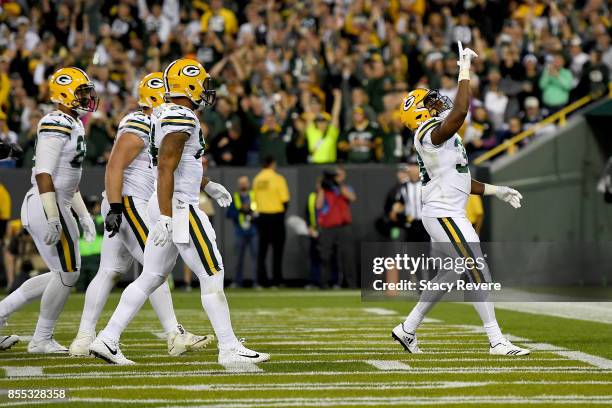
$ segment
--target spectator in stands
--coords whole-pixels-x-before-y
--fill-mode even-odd
[[[473,226],[477,234],[480,235],[484,219],[484,209],[482,199],[480,195],[470,194],[467,201],[466,206],[466,217],[470,222]]]
[[[333,94],[334,100],[331,115],[325,112],[318,112],[317,103],[313,102],[308,103],[308,107],[305,113],[306,117],[306,127],[305,132],[310,156],[309,161],[316,164],[331,163],[335,163],[337,156],[337,144],[339,133],[339,118],[342,98],[340,89],[334,89]]]
[[[497,68],[491,68],[487,75],[488,84],[485,87],[483,94],[483,100],[487,115],[493,128],[497,129],[501,128],[504,122],[505,115],[509,100],[508,96],[501,90],[500,83],[502,78],[500,72]]]
[[[350,206],[357,198],[352,188],[346,182],[346,171],[339,166],[333,172],[325,171],[322,180],[317,192],[316,203],[317,217],[319,228],[319,241],[322,263],[321,284],[323,288],[332,287],[339,287],[341,282],[336,281],[330,282],[334,268],[334,256],[337,261],[341,276],[349,287],[357,287],[357,278],[355,274],[354,243],[351,226],[352,222],[352,216]]]
[[[493,136],[494,128],[492,123],[489,119],[487,111],[483,106],[480,106],[475,109],[471,120],[465,131],[463,142],[464,146],[469,157],[474,157],[495,145],[496,140]]]
[[[544,105],[552,112],[559,110],[569,102],[569,95],[572,88],[573,78],[572,72],[564,67],[565,63],[562,53],[557,53],[553,55],[552,60],[544,69],[539,80],[539,86],[542,91],[542,100]]]
[[[227,209],[226,217],[232,219],[234,224],[234,235],[236,254],[237,252],[236,267],[232,287],[243,287],[243,273],[245,256],[247,251],[249,252],[252,266],[252,281],[253,287],[259,287],[257,279],[257,231],[255,227],[254,219],[256,216],[256,205],[254,199],[254,194],[251,189],[249,177],[245,176],[238,177],[238,190],[234,192],[232,205]]]
[[[520,117],[516,116],[510,118],[506,127],[496,132],[496,136],[497,144],[501,144],[505,142],[505,141],[514,137],[521,133],[523,131],[522,127],[522,123]]]
[[[7,145],[15,144],[18,140],[17,134],[9,129],[7,123],[7,117],[5,113],[0,110],[0,143]],[[15,160],[6,159],[4,160],[0,160],[0,167],[15,167]]]
[[[259,240],[257,270],[259,284],[266,286],[278,286],[283,284],[282,266],[285,237],[285,214],[289,204],[290,195],[285,177],[276,172],[276,162],[270,157],[264,161],[263,169],[255,176],[253,183],[253,198],[258,212],[257,223],[257,228]],[[273,256],[272,281],[268,278],[266,266],[266,255],[270,246],[272,247]]]
[[[602,62],[602,54],[600,50],[593,48],[590,53],[588,61],[584,65],[581,78],[577,88],[577,96],[580,97],[589,94],[596,98],[605,94],[608,90],[608,84],[610,80],[610,71],[607,65]]]
[[[225,124],[226,130],[219,133],[217,137],[211,141],[211,145],[210,152],[215,162],[219,166],[242,166],[246,164],[248,147],[247,141],[243,136],[242,127],[240,119],[236,118]]]
[[[523,132],[545,119],[550,114],[546,108],[541,109],[538,100],[534,97],[529,97],[525,100],[524,109],[520,114],[520,116],[523,126]],[[539,136],[555,130],[555,124],[549,124],[543,127],[539,127],[536,131],[535,136]]]
[[[381,130],[377,123],[369,121],[366,116],[365,111],[362,107],[357,106],[352,109],[353,114],[352,125],[342,136],[338,144],[339,153],[343,159],[350,163],[364,163],[374,161],[379,161],[382,157],[383,152],[382,147],[383,140]]]

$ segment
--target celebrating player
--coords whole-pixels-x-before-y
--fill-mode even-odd
[[[407,95],[401,108],[401,120],[415,135],[414,141],[422,179],[423,223],[433,242],[452,243],[462,258],[474,257],[473,252],[480,252],[479,238],[465,214],[465,207],[469,194],[493,195],[516,208],[520,208],[521,193],[508,187],[483,184],[471,178],[466,153],[460,137],[456,132],[460,129],[468,112],[470,99],[470,71],[471,59],[478,56],[469,48],[463,48],[459,41],[459,66],[458,89],[454,104],[436,90],[416,89]],[[392,336],[410,353],[420,353],[415,332],[428,312],[443,295],[443,291],[433,292],[423,292],[420,300],[404,322],[393,329]],[[477,301],[473,304],[481,318],[490,343],[490,354],[514,356],[527,355],[530,351],[514,345],[503,336],[496,320],[492,302]],[[472,271],[466,277],[477,282],[491,280],[486,267],[484,271]]]
[[[115,364],[135,364],[124,356],[119,347],[119,337],[146,300],[166,279],[179,253],[190,269],[194,271],[200,280],[202,304],[210,320],[218,340],[219,353],[218,360],[220,364],[245,363],[255,363],[269,360],[269,355],[253,351],[243,346],[234,334],[230,319],[228,304],[223,290],[224,272],[221,256],[215,242],[216,236],[209,219],[198,207],[200,188],[203,183],[205,191],[223,207],[227,207],[231,202],[231,196],[223,186],[203,178],[201,159],[205,146],[203,134],[195,110],[200,107],[214,104],[215,91],[208,89],[210,77],[199,62],[189,59],[180,59],[171,63],[164,72],[163,79],[168,102],[155,110],[151,118],[152,136],[150,143],[150,154],[153,165],[157,167],[157,191],[149,202],[149,218],[156,221],[145,247],[143,273],[123,291],[119,304],[108,324],[89,347],[93,355]]]
[[[95,327],[113,286],[119,277],[128,270],[134,259],[142,265],[145,243],[147,239],[149,225],[146,207],[154,189],[154,177],[148,154],[150,127],[150,113],[163,102],[164,89],[162,72],[157,72],[144,76],[139,85],[139,104],[142,110],[129,113],[121,120],[113,148],[106,169],[104,200],[102,204],[102,213],[105,217],[105,227],[110,234],[103,238],[100,267],[96,276],[87,288],[83,313],[78,333],[68,350],[72,356],[82,356],[89,355],[89,347],[95,338]],[[187,351],[201,349],[212,341],[213,336],[197,336],[185,331],[177,321],[167,280],[149,296],[152,305],[164,329],[167,339],[169,355],[179,355]],[[122,215],[127,222],[122,223]]]
[[[61,68],[54,73],[49,81],[50,100],[58,105],[56,110],[44,116],[39,123],[35,153],[35,162],[32,174],[32,187],[26,194],[21,211],[21,222],[31,235],[40,254],[51,272],[31,278],[0,303],[0,326],[5,324],[8,316],[27,303],[42,296],[39,317],[33,337],[28,346],[28,353],[65,353],[69,350],[56,342],[53,337],[53,330],[69,294],[79,277],[80,259],[78,242],[79,230],[71,209],[76,213],[86,241],[93,241],[96,235],[95,227],[78,189],[82,171],[81,167],[85,152],[84,128],[79,116],[97,109],[98,101],[93,84],[85,72],[77,68]],[[8,336],[2,343],[2,348],[6,349],[19,340],[17,336]]]

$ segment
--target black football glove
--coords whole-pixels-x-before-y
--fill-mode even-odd
[[[110,232],[109,237],[112,237],[119,232],[120,227],[122,219],[122,215],[123,205],[120,203],[110,203],[110,210],[107,215],[105,219],[105,228],[107,232]]]
[[[16,160],[18,160],[22,158],[24,153],[22,149],[18,144],[14,143],[13,142],[10,146],[11,151],[9,156]]]

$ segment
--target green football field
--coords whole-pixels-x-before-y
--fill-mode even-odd
[[[520,358],[489,357],[486,337],[479,327],[479,320],[471,305],[448,303],[437,305],[418,334],[424,355],[407,355],[390,337],[390,330],[405,317],[412,304],[392,302],[380,303],[361,303],[358,291],[325,292],[294,290],[261,291],[227,290],[235,331],[253,349],[272,353],[271,362],[239,369],[222,367],[216,363],[216,344],[204,351],[177,357],[167,355],[165,340],[159,337],[161,328],[148,304],[132,323],[122,338],[122,350],[127,357],[136,361],[137,365],[126,367],[111,366],[94,358],[46,357],[26,354],[27,338],[10,350],[0,353],[0,406],[82,406],[117,407],[198,406],[231,407],[383,406],[553,406],[612,406],[612,325],[503,310],[498,310],[497,316],[504,332],[516,343],[533,349],[531,356]],[[175,308],[180,322],[190,331],[200,334],[212,332],[200,303],[198,290],[188,293],[174,291]],[[76,332],[83,302],[83,294],[72,294],[57,326],[56,338],[67,347]],[[12,317],[3,334],[9,330],[23,336],[31,335],[36,322],[38,303],[34,303]],[[28,390],[54,389],[66,391],[66,399],[54,400],[9,399],[9,390]],[[118,300],[120,294],[114,293],[101,320],[106,322]]]

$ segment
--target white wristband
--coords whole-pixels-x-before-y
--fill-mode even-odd
[[[45,213],[48,220],[53,219],[59,219],[59,212],[57,204],[56,193],[53,191],[49,192],[43,193],[39,195]]]
[[[72,207],[78,216],[79,218],[83,218],[85,216],[90,216],[90,215],[79,191],[78,191],[73,195],[72,202]]]
[[[483,195],[492,195],[496,194],[498,187],[494,185],[486,184],[485,182],[484,187],[484,191]]]
[[[460,68],[458,79],[458,81],[466,80],[470,80],[470,69],[468,68]]]

